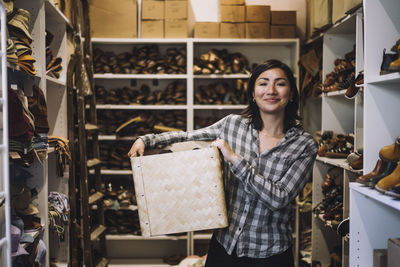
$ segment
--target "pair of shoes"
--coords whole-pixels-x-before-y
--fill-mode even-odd
[[[396,43],[391,49],[392,53],[386,53],[386,49],[383,49],[383,54],[380,73],[381,75],[393,72],[399,72],[400,70],[400,56],[399,58],[400,52],[400,38]]]
[[[357,182],[368,186],[369,182],[372,178],[376,177],[384,173],[386,169],[387,165],[387,161],[379,159],[378,159],[374,168],[370,173],[363,175],[357,178],[356,181]]]
[[[361,86],[364,82],[364,75],[363,71],[360,71],[356,78],[352,80],[349,86],[346,91],[345,96],[345,97],[349,99],[353,99],[355,97],[359,90]]]
[[[334,138],[328,139],[320,146],[318,151],[318,155],[322,157],[337,158],[346,158],[353,150],[354,137],[350,135],[338,134]]]

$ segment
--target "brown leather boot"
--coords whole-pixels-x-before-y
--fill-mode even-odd
[[[398,137],[397,137],[395,141],[392,145],[384,146],[384,147],[380,149],[379,154],[380,158],[384,160],[398,162],[400,159],[400,136]]]
[[[391,174],[385,177],[378,182],[375,187],[378,191],[383,192],[384,192],[389,189],[400,183],[400,164],[397,165],[397,166]]]
[[[370,173],[364,175],[357,178],[356,181],[362,184],[367,185],[369,184],[369,180],[381,174],[385,171],[387,164],[387,162],[380,159],[378,159],[374,168]]]

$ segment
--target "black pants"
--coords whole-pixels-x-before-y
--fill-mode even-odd
[[[260,258],[238,257],[236,254],[236,247],[231,255],[227,254],[224,248],[216,239],[214,235],[211,239],[205,267],[293,267],[294,265],[292,248],[291,247],[283,253],[266,258]]]

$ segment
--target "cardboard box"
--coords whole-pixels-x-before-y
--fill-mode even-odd
[[[245,26],[245,38],[253,39],[256,38],[270,38],[270,24],[268,23],[257,23],[251,22],[253,23],[246,23]]]
[[[345,0],[333,0],[332,3],[332,23],[336,23],[339,20],[345,16],[345,12],[344,5]]]
[[[164,18],[167,19],[187,19],[188,17],[188,2],[184,1],[166,1],[165,4],[165,9]]]
[[[174,153],[169,153],[131,158],[133,177],[142,236],[151,236],[226,227],[228,225],[220,159],[218,148],[208,147],[208,142],[185,142],[174,145],[171,149]]]
[[[91,28],[91,37],[116,38],[137,38],[137,4],[136,0],[120,0],[117,6],[113,0],[91,0],[90,3],[90,12],[89,12]]]
[[[310,16],[312,17],[311,20],[311,31],[315,28],[321,28],[332,23],[332,0],[311,0],[311,12]]]
[[[387,249],[374,249],[373,252],[373,267],[387,267]]]
[[[296,11],[271,11],[271,24],[274,25],[296,25]]]
[[[188,21],[186,20],[167,20],[167,18],[164,22],[164,38],[187,38],[188,36]]]
[[[159,20],[164,19],[164,1],[160,1],[146,0],[147,1],[142,1],[142,5],[141,14],[142,14],[141,19],[144,20]],[[120,4],[116,5],[114,1],[114,5],[118,6]]]
[[[219,38],[220,36],[220,23],[216,22],[196,22],[194,28],[194,37],[197,38]]]
[[[292,25],[271,25],[270,33],[271,37],[272,38],[295,38],[296,32],[296,26]]]
[[[246,6],[246,21],[249,22],[270,22],[270,16],[271,10],[270,6],[267,6],[253,5],[251,6]]]
[[[220,9],[220,21],[223,22],[244,22],[245,20],[245,7],[243,6],[235,6],[231,5],[229,6],[224,6],[224,7]]]
[[[164,20],[143,20],[145,21],[141,21],[141,38],[164,38]]]
[[[244,38],[245,36],[245,27],[244,23],[221,23],[220,26],[220,38]]]
[[[245,0],[220,0],[220,5],[245,5]]]
[[[389,238],[388,241],[388,246],[387,259],[388,267],[397,267],[399,266],[400,258],[400,238]]]

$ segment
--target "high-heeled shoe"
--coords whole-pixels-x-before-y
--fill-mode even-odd
[[[400,136],[398,136],[395,141],[392,145],[384,146],[384,147],[380,149],[379,154],[380,158],[384,160],[398,162],[400,159]]]

